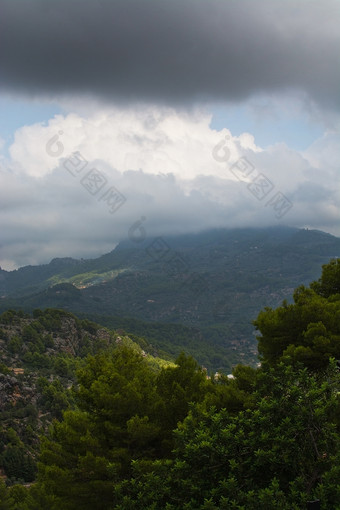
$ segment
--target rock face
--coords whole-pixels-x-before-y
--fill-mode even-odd
[[[108,346],[112,341],[113,333],[89,321],[81,321],[70,313],[58,310],[42,312],[35,317],[31,317],[15,312],[5,312],[0,318],[0,350],[3,361],[17,374],[21,374],[23,369],[20,366],[14,367],[16,360],[25,361],[23,354],[29,350],[32,350],[32,344],[36,343],[42,340],[45,345],[46,349],[42,349],[41,345],[37,349],[40,353],[45,352],[52,356],[57,354],[63,353],[74,356],[80,356],[85,346],[92,345],[94,349],[98,346]]]
[[[9,376],[11,375],[0,374],[0,407],[3,408],[7,403],[15,401],[14,397],[14,393],[18,394],[19,389],[18,385],[18,381],[15,377]]]
[[[6,471],[2,463],[10,449],[19,446],[23,458],[27,456],[34,461],[39,447],[39,435],[48,428],[54,418],[61,419],[63,410],[72,405],[72,394],[69,390],[75,383],[75,373],[81,358],[111,345],[116,346],[116,334],[89,321],[81,321],[70,313],[57,310],[48,310],[44,312],[36,311],[33,318],[20,312],[8,311],[0,316],[0,468],[4,473],[2,477],[6,477]]]

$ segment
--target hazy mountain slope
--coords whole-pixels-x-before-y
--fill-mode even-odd
[[[156,323],[172,323],[194,328],[195,333],[183,332],[182,339],[178,341],[179,332],[174,330],[171,338],[164,339],[161,327],[154,338],[154,343],[169,350],[169,344],[179,345],[189,333],[186,345],[196,342],[202,354],[197,356],[198,360],[212,366],[225,366],[240,360],[256,363],[256,343],[251,322],[264,306],[278,306],[283,299],[290,299],[294,288],[319,277],[322,265],[340,254],[340,239],[322,232],[278,227],[261,229],[216,230],[183,236],[153,239],[146,239],[141,243],[135,243],[130,240],[122,242],[114,251],[97,259],[85,261],[76,261],[72,259],[57,259],[44,266],[22,268],[13,272],[2,272],[2,286],[7,297],[2,299],[1,308],[22,307],[28,310],[36,308],[53,307],[63,308],[92,317],[101,316],[104,322],[110,323],[110,318],[127,318]],[[216,349],[221,351],[216,360]],[[139,331],[135,323],[134,332]]]

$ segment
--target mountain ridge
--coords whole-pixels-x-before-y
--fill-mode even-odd
[[[69,258],[53,259],[48,265],[24,267],[15,271],[2,273],[0,310],[12,308],[30,311],[36,308],[61,308],[97,321],[99,316],[105,325],[124,326],[129,332],[136,333],[153,331],[153,340],[158,347],[176,356],[181,347],[191,346],[189,352],[208,367],[229,369],[237,362],[257,363],[256,342],[252,322],[265,306],[276,307],[285,299],[291,301],[294,288],[318,278],[323,264],[340,254],[340,239],[322,231],[282,227],[254,229],[216,229],[193,234],[145,239],[137,243],[127,239],[110,252],[95,259],[81,260]],[[173,333],[172,340],[167,333],[165,326]],[[195,342],[199,351],[195,352]]]

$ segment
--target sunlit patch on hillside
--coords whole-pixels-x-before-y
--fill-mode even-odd
[[[59,275],[55,275],[48,280],[51,284],[51,286],[62,283],[69,283],[75,286],[76,288],[81,289],[87,288],[91,286],[100,284],[101,283],[105,283],[116,278],[120,274],[128,270],[126,268],[121,268],[123,269],[112,270],[100,273],[95,271],[84,273],[78,274],[69,278]]]

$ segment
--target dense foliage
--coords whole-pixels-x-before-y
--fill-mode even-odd
[[[158,510],[205,510],[236,509],[241,510],[304,509],[309,500],[320,500],[322,510],[338,510],[340,498],[340,373],[335,356],[339,358],[339,302],[340,263],[338,259],[325,266],[320,280],[311,284],[310,288],[301,287],[295,292],[293,304],[261,312],[255,324],[260,331],[259,344],[263,363],[259,369],[239,365],[233,369],[233,378],[218,374],[211,378],[190,356],[181,353],[175,364],[161,365],[155,363],[136,346],[122,343],[88,355],[85,362],[77,368],[77,385],[73,392],[75,405],[62,413],[42,439],[36,482],[29,489],[17,484],[7,489],[0,484],[0,508],[11,510],[131,510],[135,509]],[[20,452],[20,441],[13,432],[8,431],[11,444],[2,446],[11,470],[15,467],[15,460],[29,468]],[[32,341],[32,332],[28,331],[26,341]],[[46,381],[39,382],[43,390]]]
[[[280,364],[277,368],[259,373],[254,405],[234,415],[227,409],[218,410],[213,407],[204,411],[198,406],[193,406],[188,416],[175,432],[174,459],[166,464],[158,461],[147,467],[137,459],[134,463],[134,473],[131,479],[115,487],[116,504],[111,508],[141,508],[192,509],[271,509],[275,508],[292,509],[304,508],[307,501],[314,498],[320,498],[324,509],[336,509],[340,496],[340,446],[339,435],[334,424],[336,411],[339,407],[338,389],[340,380],[333,367],[327,374],[328,380],[321,383],[304,370],[295,371],[291,368]]]
[[[48,309],[44,311],[34,310],[33,316],[11,310],[7,311],[0,316],[0,351],[1,355],[0,374],[0,473],[6,476],[7,484],[14,484],[18,482],[32,482],[36,475],[36,462],[39,451],[39,436],[47,431],[54,418],[62,421],[63,412],[76,406],[74,387],[76,383],[76,371],[84,365],[86,357],[118,345],[129,345],[131,349],[139,353],[143,352],[154,369],[172,364],[147,355],[139,345],[126,336],[111,332],[87,320],[80,320],[70,313],[60,310]],[[147,350],[149,345],[140,339],[136,338]]]
[[[313,282],[309,288],[302,286],[295,291],[293,304],[284,303],[281,307],[274,310],[268,308],[261,312],[255,322],[256,327],[260,330],[261,334],[258,347],[264,363],[276,363],[287,358],[291,362],[300,362],[312,369],[317,370],[328,365],[329,357],[340,359],[340,259],[334,259],[327,265],[323,266],[323,272],[321,277],[317,282]]]

